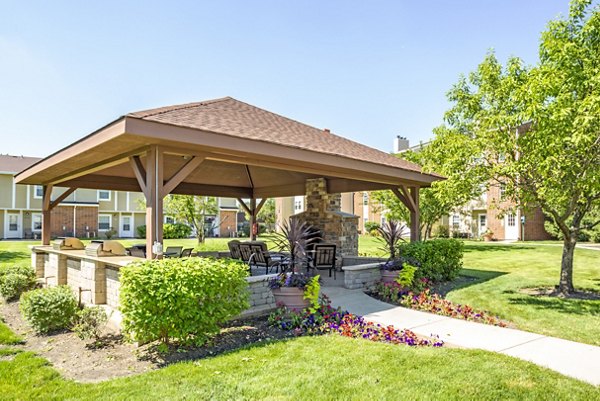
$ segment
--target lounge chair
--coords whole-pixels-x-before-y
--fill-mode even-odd
[[[186,248],[181,251],[181,253],[180,257],[190,257],[193,250],[193,248]]]
[[[234,259],[242,259],[242,256],[240,250],[240,241],[236,240],[232,240],[228,242],[228,246],[230,253],[230,257]]]
[[[336,244],[326,244],[320,243],[314,245],[312,252],[310,252],[309,269],[322,270],[329,269],[329,277],[331,277],[333,272],[334,279],[336,279]]]
[[[167,247],[163,254],[166,257],[180,257],[182,252],[183,248],[182,246],[171,246]]]

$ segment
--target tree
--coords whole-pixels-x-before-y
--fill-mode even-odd
[[[440,128],[436,130],[436,141],[434,146],[423,146],[418,152],[408,151],[398,156],[421,165],[424,171],[435,172],[444,176],[446,180],[434,182],[430,188],[420,189],[419,205],[421,238],[430,238],[433,224],[454,210],[464,205],[469,201],[478,197],[484,189],[481,185],[485,180],[481,166],[476,163],[470,163],[469,168],[458,164],[462,160],[476,159],[476,150],[471,140],[463,135],[457,135],[452,131]],[[390,191],[376,191],[373,195],[387,210],[386,218],[401,221],[409,221],[410,213],[404,204]],[[448,152],[453,152],[454,158],[445,157]]]
[[[589,216],[597,216],[600,209],[600,10],[588,0],[575,0],[571,2],[569,15],[550,22],[541,37],[538,64],[527,68],[520,59],[512,57],[503,68],[493,53],[489,53],[477,69],[467,77],[462,77],[447,95],[453,106],[445,115],[445,124],[438,132],[462,135],[470,140],[480,156],[478,160],[446,152],[446,157],[455,160],[455,165],[467,168],[477,164],[485,170],[489,179],[506,184],[506,196],[525,209],[540,207],[562,232],[564,239],[558,292],[565,296],[573,292],[573,257],[578,235],[581,230],[590,229],[600,224],[600,219],[589,220]],[[431,146],[437,146],[440,139],[436,136]]]
[[[207,232],[209,228],[206,222],[206,217],[218,214],[218,205],[217,198],[213,197],[184,195],[170,195],[164,198],[164,209],[165,213],[174,216],[177,220],[181,220],[185,221],[195,229],[196,235],[199,243],[203,243]]]
[[[271,198],[266,200],[264,204],[259,212],[257,216],[258,221],[260,221],[264,223],[268,232],[270,233],[274,231],[276,222],[276,208],[275,199]]]

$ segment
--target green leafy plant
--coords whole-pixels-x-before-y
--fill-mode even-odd
[[[201,344],[211,335],[218,332],[220,324],[238,314],[248,307],[247,266],[238,261],[227,259],[201,258],[188,258],[184,259],[168,259],[136,262],[121,269],[121,278],[120,301],[124,331],[136,340],[145,341],[159,340],[166,345],[173,339]]]
[[[402,270],[400,270],[397,279],[396,277],[396,282],[402,286],[406,288],[410,288],[413,284],[414,278],[415,278],[415,274],[418,268],[415,266],[405,263],[403,266]]]
[[[70,328],[76,315],[78,308],[78,303],[70,287],[66,286],[59,286],[33,290],[22,294],[20,300],[20,309],[24,319],[30,324],[37,333],[47,333]]]
[[[273,240],[279,251],[284,253],[289,254],[288,270],[297,271],[302,263],[306,261],[306,249],[308,245],[318,240],[318,236],[312,236],[314,229],[305,222],[302,222],[297,219],[292,219],[285,221],[281,226],[281,232],[275,234]]]
[[[321,275],[316,275],[309,281],[304,290],[304,299],[309,300],[310,304],[309,310],[313,313],[319,308],[319,300],[320,284],[319,280]]]
[[[371,221],[368,221],[364,223],[364,229],[366,233],[370,233],[373,231],[377,231],[381,226],[379,223]]]
[[[22,293],[33,288],[36,283],[36,275],[32,268],[28,266],[6,266],[0,267],[0,295],[7,301],[12,301],[18,299]]]
[[[437,225],[435,229],[434,236],[436,238],[448,238],[449,236],[449,229],[447,225],[439,224],[441,225]]]
[[[102,307],[95,306],[93,307],[85,307],[77,312],[74,325],[73,330],[81,340],[86,340],[91,339],[98,341],[106,324],[108,321],[108,316]]]
[[[117,231],[112,228],[110,228],[110,229],[104,232],[104,236],[105,236],[108,241],[117,235]]]
[[[457,277],[462,266],[463,250],[463,242],[455,239],[436,239],[434,240],[413,242],[402,245],[400,251],[404,257],[413,259],[417,261],[419,268],[415,274],[415,279],[420,279],[424,278],[436,282],[453,280]]]

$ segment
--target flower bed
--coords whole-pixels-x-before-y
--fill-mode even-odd
[[[312,312],[307,309],[300,312],[291,311],[281,307],[270,315],[269,324],[287,330],[293,331],[296,335],[309,334],[315,335],[320,334],[337,334],[345,337],[360,338],[372,341],[413,346],[431,346],[438,347],[443,346],[443,342],[434,335],[432,340],[419,337],[410,330],[399,330],[392,326],[384,326],[367,321],[362,316],[358,316],[342,310],[331,307],[329,299],[322,295],[319,308]]]
[[[416,295],[411,292],[404,296],[400,303],[402,306],[409,307],[413,309],[422,310],[445,316],[483,323],[494,325],[502,327],[506,327],[507,323],[495,316],[489,314],[488,312],[475,309],[467,305],[456,304],[448,300],[443,298],[437,294],[431,294],[429,289],[426,290]]]

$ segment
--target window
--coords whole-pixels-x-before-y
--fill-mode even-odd
[[[507,225],[510,227],[514,227],[516,222],[515,215],[511,213],[507,215]]]
[[[368,193],[364,192],[366,193],[363,193],[363,205],[365,205],[365,206],[369,204],[369,198]]]
[[[453,215],[452,220],[452,225],[454,228],[458,228],[460,223],[460,219],[459,215]]]
[[[42,214],[37,213],[33,213],[35,214],[32,214],[32,231],[40,231],[42,228]]]
[[[98,230],[101,231],[105,231],[110,230],[112,217],[111,215],[99,215],[98,218]]]
[[[111,199],[111,192],[107,190],[98,190],[98,196],[97,194],[98,200],[99,201],[110,201]]]
[[[500,198],[503,199],[504,199],[506,192],[506,184],[502,183],[501,185],[500,183]]]
[[[296,196],[294,200],[294,211],[296,212],[300,212],[304,210],[304,197],[300,196]]]
[[[43,198],[43,186],[37,185],[35,185],[34,188],[34,198],[39,199]]]
[[[17,215],[12,214],[8,216],[9,223],[8,226],[9,226],[8,230],[11,231],[18,231],[18,224],[19,216]]]

